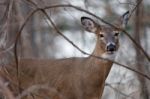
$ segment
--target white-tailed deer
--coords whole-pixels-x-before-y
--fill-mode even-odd
[[[55,60],[46,60],[24,59],[20,59],[19,62],[19,70],[18,77],[16,72],[15,63],[9,65],[4,67],[6,70],[1,69],[1,70],[0,74],[9,82],[9,86],[14,93],[15,95],[20,93],[17,91],[18,85],[18,80],[19,78],[19,86],[22,90],[23,91],[28,88],[32,87],[34,85],[48,85],[45,89],[41,87],[37,88],[39,90],[35,90],[29,94],[25,97],[23,98],[30,99],[101,99],[101,98],[105,84],[105,81],[109,73],[112,66],[112,62],[98,59],[91,56],[90,56],[86,58],[80,57],[82,58],[71,58]],[[97,56],[106,56],[108,57],[114,55],[114,53],[118,50],[119,44],[119,38],[118,38],[120,31],[113,28],[109,26],[101,25],[91,19],[87,17],[81,17],[81,22],[85,30],[96,34],[97,38],[97,40],[95,48],[92,54],[96,55]],[[125,24],[127,20],[128,13],[126,13],[121,17],[120,22],[121,24],[117,27],[119,27]],[[54,89],[56,90],[51,90]]]

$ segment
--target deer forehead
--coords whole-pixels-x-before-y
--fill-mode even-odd
[[[117,30],[111,27],[102,26],[100,29],[99,34],[104,33],[102,34],[107,33],[114,33],[119,32]]]
[[[111,34],[109,33],[115,34],[113,33],[118,33],[119,31],[113,28],[105,26],[102,26],[100,29],[99,34],[104,33],[102,34],[106,33]]]
[[[105,34],[112,35],[110,34],[114,35],[114,34],[119,32],[120,31],[113,30],[111,31],[99,31],[98,34]]]

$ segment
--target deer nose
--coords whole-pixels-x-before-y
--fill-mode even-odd
[[[116,50],[116,45],[111,43],[112,44],[107,45],[107,51],[112,52]]]

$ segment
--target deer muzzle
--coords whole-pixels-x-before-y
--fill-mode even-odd
[[[108,53],[112,53],[116,51],[116,45],[112,43],[109,43],[106,47]]]

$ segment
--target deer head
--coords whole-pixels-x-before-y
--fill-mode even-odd
[[[98,45],[96,46],[100,46],[101,51],[103,51],[102,53],[108,54],[112,54],[118,50],[119,44],[119,35],[121,31],[118,30],[110,26],[106,25],[101,25],[96,22],[90,18],[88,17],[81,17],[81,22],[85,30],[89,32],[95,33],[97,36],[97,40],[98,44],[97,42]],[[123,28],[126,26],[128,20],[129,12],[129,11],[127,12],[120,17],[117,23],[121,23],[116,25],[118,26],[116,27]]]

